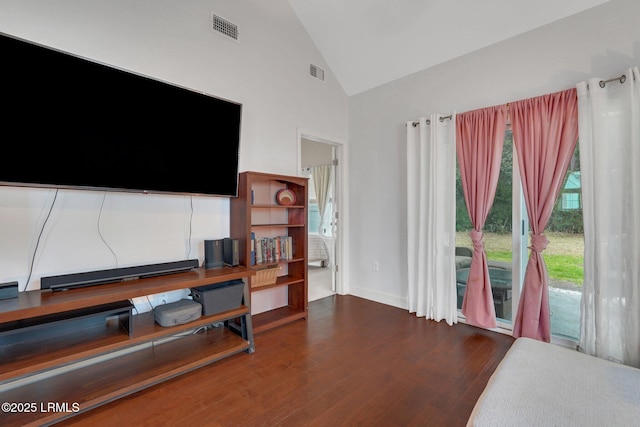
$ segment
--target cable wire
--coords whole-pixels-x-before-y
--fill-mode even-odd
[[[97,231],[102,241],[112,254],[114,258],[115,262],[115,267],[117,267],[119,263],[118,260],[116,253],[114,251],[105,239],[101,231],[101,218],[105,201],[106,199],[107,192],[105,191],[103,195],[103,197],[99,211],[98,217],[97,220]]]
[[[189,225],[189,229],[187,247],[187,255],[186,259],[190,259],[191,249],[192,228],[193,220],[194,209],[193,208],[193,196],[190,196],[190,208]]]
[[[44,230],[49,219],[58,196],[59,189],[56,189],[55,191],[53,200],[49,208],[49,210],[41,227],[32,256],[31,263],[30,263],[28,275],[26,280],[25,285],[22,291],[26,291],[32,276],[36,256],[38,249]]]

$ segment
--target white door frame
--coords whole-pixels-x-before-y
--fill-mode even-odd
[[[347,191],[348,185],[346,170],[346,159],[347,155],[344,143],[335,138],[322,136],[315,132],[302,129],[298,129],[297,141],[298,147],[298,171],[302,171],[302,139],[305,139],[330,145],[335,148],[335,156],[338,161],[335,171],[335,186],[337,193],[336,204],[336,208],[338,227],[337,237],[335,243],[335,252],[334,256],[337,269],[335,273],[335,291],[337,294],[344,295],[348,293],[348,287],[345,280],[348,276],[348,262],[347,258],[348,250],[346,242],[348,241],[347,237],[348,229],[347,223],[348,215]]]

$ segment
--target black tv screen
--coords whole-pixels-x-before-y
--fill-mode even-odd
[[[0,102],[3,107],[0,116],[0,136],[4,153],[0,173],[0,183],[5,185],[120,190],[126,191],[233,196],[237,194],[238,167],[242,105],[137,74],[105,65],[9,36],[0,34]]]

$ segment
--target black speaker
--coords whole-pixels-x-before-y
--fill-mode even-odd
[[[239,265],[239,243],[238,239],[225,238],[223,244],[223,250],[224,264],[230,266],[235,266]]]
[[[224,266],[223,253],[223,239],[216,240],[204,240],[205,252],[205,268],[220,268]]]
[[[13,281],[15,282],[0,283],[0,300],[4,299],[17,298],[18,296],[18,281]]]

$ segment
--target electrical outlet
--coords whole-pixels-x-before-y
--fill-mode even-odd
[[[161,302],[159,303],[163,304],[166,304],[167,302],[167,294],[164,293],[160,295],[160,300]]]
[[[379,270],[379,262],[377,261],[373,261],[372,264],[372,269],[374,272],[378,272]]]

